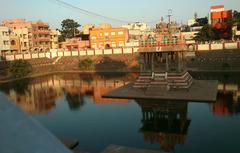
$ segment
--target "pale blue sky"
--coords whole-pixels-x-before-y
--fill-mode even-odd
[[[146,22],[159,20],[161,16],[166,17],[169,8],[173,10],[173,18],[179,22],[186,23],[187,19],[192,18],[194,13],[197,12],[199,17],[207,16],[209,9],[211,5],[215,5],[224,4],[226,9],[240,10],[240,0],[175,0],[61,0],[73,5],[102,15],[129,21],[142,21]],[[64,7],[53,2],[55,0],[0,0],[0,20],[7,19],[20,18],[24,18],[28,20],[34,21],[40,19],[49,23],[52,28],[59,28],[62,20],[67,18],[71,18],[77,20],[81,25],[88,23],[98,24],[103,22],[107,22],[111,23],[116,26],[123,24],[117,22],[105,20],[100,18],[96,18],[92,16],[88,16],[77,11]],[[152,26],[156,23],[151,23]]]

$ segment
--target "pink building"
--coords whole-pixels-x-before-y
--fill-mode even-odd
[[[26,50],[31,50],[40,51],[49,50],[51,47],[51,41],[49,25],[48,23],[40,21],[35,22],[31,22],[27,21],[24,19],[12,19],[10,20],[5,20],[1,23],[5,26],[12,29],[13,32],[17,32],[15,33],[21,38],[19,39],[25,38],[23,39],[28,39],[28,49]],[[24,29],[28,32],[23,34],[18,32]]]
[[[90,47],[90,43],[89,40],[82,40],[81,37],[77,37],[73,38],[68,38],[64,41],[66,42],[63,42],[60,44],[61,48],[69,50],[69,51],[74,50],[79,50],[83,48],[87,48]]]
[[[30,22],[28,22],[24,19],[11,19],[9,20],[4,20],[2,23],[4,26],[15,29],[30,28],[32,27],[32,23]]]

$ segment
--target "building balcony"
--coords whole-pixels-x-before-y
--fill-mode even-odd
[[[38,31],[33,31],[33,34],[41,34],[50,35],[50,31],[48,30],[36,30]]]
[[[44,38],[38,37],[40,38],[33,39],[33,42],[50,42],[52,40],[50,38],[46,38],[42,37]]]

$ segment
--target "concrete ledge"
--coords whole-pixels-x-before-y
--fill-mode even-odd
[[[3,153],[71,153],[71,151],[64,146],[57,138],[35,120],[28,116],[20,110],[11,102],[0,93],[0,124],[1,122],[0,131],[0,136],[1,141],[0,146],[0,152]]]
[[[111,145],[109,146],[103,151],[100,153],[164,153],[166,152],[157,151],[149,150],[134,148],[122,146],[115,145]]]

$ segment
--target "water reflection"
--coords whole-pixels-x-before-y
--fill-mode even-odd
[[[105,75],[83,74],[71,74],[69,75],[63,74],[59,75],[55,75],[32,79],[26,79],[3,84],[0,85],[0,90],[6,95],[10,98],[26,112],[31,113],[45,113],[50,111],[54,108],[58,99],[62,99],[65,97],[69,107],[72,110],[77,110],[84,105],[84,96],[89,94],[95,103],[126,103],[129,101],[125,99],[112,99],[102,98],[102,95],[111,90],[118,87],[122,86],[126,84],[137,76],[136,74],[130,74],[122,76],[115,76],[115,79],[111,74],[111,79],[105,79]]]
[[[188,128],[190,124],[191,120],[187,118],[188,104],[187,102],[171,101],[160,101],[140,100],[135,101],[138,103],[141,108],[142,112],[142,127],[140,128],[140,132],[142,132],[144,139],[145,140],[152,143],[160,143],[161,145],[161,149],[167,152],[170,152],[174,150],[175,145],[180,144],[184,144],[186,140],[187,136]]]
[[[80,141],[85,135],[78,131],[80,127],[83,128],[86,126],[85,131],[91,128],[91,121],[93,121],[94,127],[99,125],[99,129],[100,133],[107,127],[105,123],[117,121],[112,132],[117,132],[122,130],[126,124],[121,123],[126,120],[128,116],[130,119],[135,112],[135,114],[133,130],[127,134],[131,135],[139,147],[151,144],[155,150],[160,148],[166,152],[178,151],[178,145],[188,144],[189,137],[193,139],[193,133],[188,134],[190,130],[200,126],[197,130],[201,130],[203,123],[208,125],[214,122],[210,116],[208,123],[204,118],[205,121],[197,120],[196,116],[203,116],[202,112],[194,117],[189,115],[192,112],[188,110],[192,105],[187,102],[136,100],[133,106],[127,99],[110,99],[102,98],[102,95],[114,89],[122,86],[135,79],[138,74],[111,75],[113,74],[77,74],[63,74],[47,76],[39,78],[18,81],[0,85],[0,89],[4,94],[10,98],[26,112],[33,114],[45,114],[54,110],[56,106],[65,107],[58,112],[62,120],[61,114],[66,114],[70,111],[75,111],[74,116],[69,115],[69,118],[66,119],[65,125],[71,125],[72,130],[63,130],[68,137],[69,131],[73,131],[72,135],[79,134]],[[220,118],[223,122],[222,128],[224,128],[225,120],[222,116],[235,116],[239,114],[240,110],[239,96],[240,94],[240,82],[230,82],[231,77],[227,77],[227,81],[221,80],[218,87],[219,91],[217,101],[214,103],[204,105],[207,111],[212,110],[209,114],[213,114]],[[114,140],[115,134],[104,133],[99,139],[105,139]],[[126,111],[125,106],[131,107],[138,106],[135,108],[129,108],[129,112],[122,119],[121,117]],[[116,112],[118,118],[112,121],[108,117]],[[95,137],[98,133],[88,133],[86,137]],[[87,111],[81,111],[86,108],[93,112],[90,116]],[[75,116],[80,125],[71,121]],[[92,117],[90,121],[82,119],[85,116]],[[119,143],[125,144],[129,140],[124,140]],[[93,115],[97,115],[102,116],[101,120]],[[117,106],[122,106],[122,112],[118,111],[120,107]],[[140,115],[136,110],[142,110]],[[58,105],[59,102],[66,104],[64,105]],[[216,79],[216,77],[209,77],[209,79]],[[140,134],[140,138],[133,133]],[[131,127],[123,132],[130,131]],[[207,135],[216,132],[216,131],[205,134]],[[54,124],[50,121],[49,126]],[[59,120],[59,125],[63,122]],[[145,144],[141,144],[144,139]],[[118,105],[109,105],[107,104],[117,104]],[[103,104],[101,105],[93,105],[95,104]],[[53,113],[49,115],[57,115]],[[56,128],[61,130],[61,127]],[[49,117],[48,114],[45,119]],[[106,145],[101,143],[102,146]],[[92,102],[94,104],[88,104]],[[215,124],[221,124],[215,122]],[[89,144],[92,142],[89,140]],[[110,108],[113,110],[108,110]]]
[[[220,92],[218,95],[217,101],[211,105],[211,109],[214,114],[220,116],[231,116],[236,115],[240,113],[240,108],[239,97],[237,101],[234,99],[234,94],[232,92],[222,93]]]

